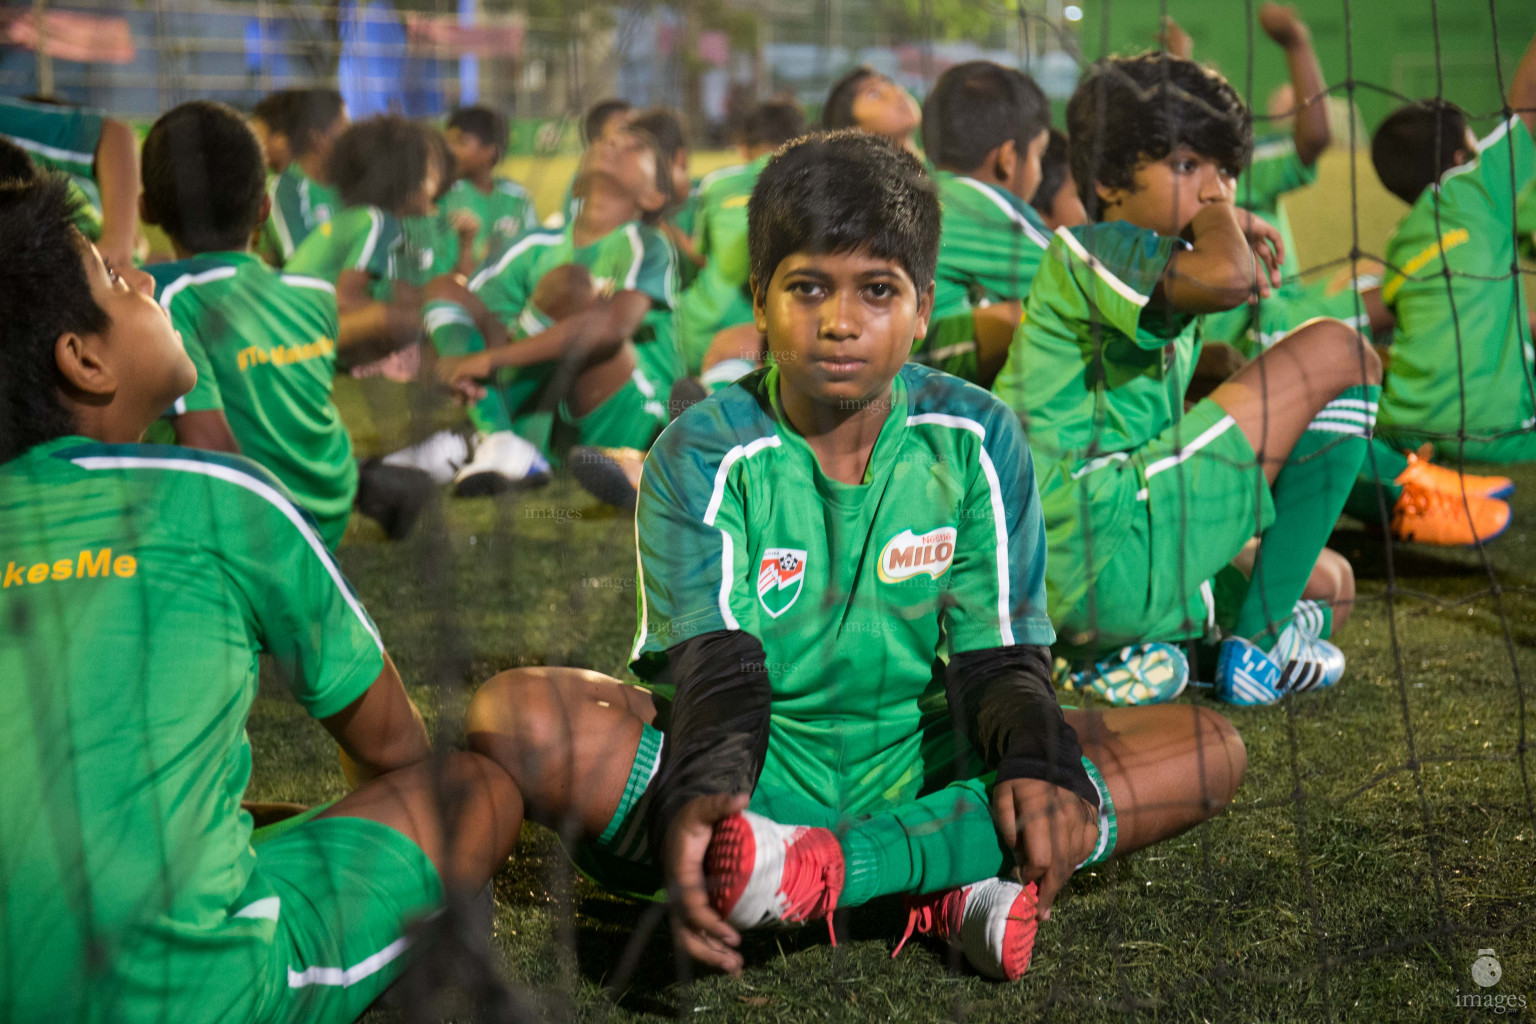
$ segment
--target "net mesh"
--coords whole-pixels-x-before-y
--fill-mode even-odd
[[[1249,746],[1247,779],[1230,808],[1180,837],[1082,872],[1066,887],[1022,985],[999,988],[962,972],[958,949],[888,961],[899,911],[882,903],[837,916],[838,946],[815,930],[747,936],[744,978],[701,977],[672,947],[664,905],[615,897],[583,877],[566,855],[585,825],[526,826],[514,857],[478,898],[457,897],[413,931],[414,965],[364,1020],[735,1019],[1083,1020],[1167,1014],[1170,1019],[1440,1020],[1498,994],[1523,1013],[1536,953],[1531,942],[1536,809],[1526,755],[1532,600],[1519,509],[1510,538],[1456,552],[1404,545],[1346,518],[1330,542],[1355,565],[1355,619],[1341,641],[1351,666],[1335,691],[1227,713]],[[58,61],[48,71],[58,92],[141,117],[205,95],[245,104],[277,86],[337,82],[354,97],[403,96],[408,113],[436,117],[465,95],[516,103],[527,120],[513,166],[546,208],[573,171],[576,121],[589,102],[627,85],[640,102],[671,102],[724,122],[724,100],[697,101],[699,35],[751,25],[756,59],[708,69],[704,90],[747,79],[758,96],[786,90],[814,103],[845,68],[870,59],[919,92],[960,55],[991,54],[1036,75],[1060,101],[1097,58],[1143,42],[1151,5],[1063,6],[1055,0],[999,5],[931,1],[680,5],[517,4],[491,11],[424,3],[415,14],[474,28],[516,28],[517,55],[485,58],[477,73],[456,54],[424,48],[425,29],[371,41],[362,18],[340,6],[152,1],[129,10],[73,3],[68,9],[129,18],[141,53],[127,69]],[[472,692],[495,672],[532,666],[574,666],[628,681],[637,588],[633,523],[593,504],[562,474],[548,491],[484,501],[432,500],[409,541],[390,545],[357,519],[338,559],[377,624],[444,757],[463,744],[460,723]],[[1530,10],[1517,4],[1331,2],[1306,8],[1316,27],[1330,28],[1323,91],[1266,114],[1258,83],[1276,77],[1254,2],[1199,8],[1195,57],[1207,42],[1229,57],[1226,71],[1263,132],[1316,104],[1343,101],[1315,201],[1335,213],[1347,194],[1348,222],[1308,223],[1296,283],[1335,274],[1422,277],[1388,260],[1385,228],[1397,211],[1360,164],[1368,148],[1363,114],[1423,98],[1404,86],[1426,81],[1407,61],[1387,84],[1363,77],[1361,54],[1377,69],[1384,19],[1428,19],[1435,99],[1498,94],[1501,103],[1466,113],[1479,138],[1519,113],[1507,103],[1509,63],[1536,30]],[[266,671],[249,726],[255,764],[251,798],[314,804],[347,792],[331,743]],[[1439,203],[1430,202],[1462,396],[1458,431],[1430,436],[1447,466],[1472,468],[1466,444],[1531,435],[1529,421],[1489,433],[1466,429],[1479,399],[1463,358],[1486,340],[1463,335],[1456,277],[1507,283],[1520,319],[1518,360],[1527,395],[1536,395],[1513,200],[1507,272],[1491,277],[1452,270]],[[363,456],[424,439],[459,415],[433,387],[341,378],[336,396]],[[0,52],[0,88],[28,92],[41,74],[34,57]],[[436,803],[451,830],[464,811],[464,795],[442,778]],[[1496,947],[1505,981],[1486,986],[1468,966]],[[1227,114],[1167,83],[1138,92]],[[955,40],[949,24],[986,14],[987,37]],[[1097,565],[1093,518],[1081,509],[1085,562]],[[863,700],[881,693],[866,680],[834,681]],[[1179,604],[1198,596],[1201,580],[1178,579]],[[1392,493],[1377,489],[1378,521],[1392,519]],[[555,416],[566,388],[548,390],[541,411]],[[1183,508],[1179,529],[1186,545],[1200,543]],[[847,596],[827,593],[821,607],[835,612]],[[1159,21],[1185,11],[1160,0]],[[62,810],[54,829],[79,828]],[[1100,612],[1088,595],[1090,632]]]

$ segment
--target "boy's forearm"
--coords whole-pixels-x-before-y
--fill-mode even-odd
[[[1298,26],[1298,40],[1284,49],[1296,104],[1293,132],[1293,138],[1298,157],[1307,167],[1311,167],[1332,142],[1325,92],[1326,86],[1320,64],[1311,43],[1310,32],[1303,26]]]
[[[649,826],[653,850],[662,850],[667,829],[679,809],[698,796],[753,792],[765,761],[771,712],[771,689],[763,647],[756,637],[741,631],[721,631],[698,636],[667,651],[675,689],[670,723],[666,732]]]
[[[1190,313],[1205,313],[1232,309],[1247,301],[1252,289],[1255,258],[1249,243],[1238,224],[1235,208],[1228,202],[1205,207],[1192,221],[1194,240],[1192,248],[1174,253],[1163,276],[1162,285],[1165,298],[1174,309]]]
[[[650,299],[642,293],[626,290],[586,310],[557,322],[542,332],[490,351],[488,358],[493,369],[529,366],[564,358],[573,347],[585,355],[606,347],[622,344],[639,329],[650,306]]]
[[[137,207],[141,186],[135,138],[131,130],[122,122],[108,119],[103,121],[95,155],[95,174],[102,201],[102,229],[99,249],[110,258],[119,262],[132,258],[137,228]]]
[[[1510,90],[1510,105],[1517,112],[1532,135],[1536,135],[1536,37],[1533,37],[1525,52],[1512,80]]]
[[[1098,793],[1081,762],[1082,750],[1075,732],[1064,719],[1050,679],[1050,649],[1036,645],[1017,645],[962,653],[952,656],[946,672],[946,689],[950,710],[999,782],[1023,778],[1038,779],[1066,788],[1097,806]]]

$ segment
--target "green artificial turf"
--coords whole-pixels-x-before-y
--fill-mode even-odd
[[[950,967],[946,952],[920,942],[889,958],[905,919],[897,902],[879,902],[840,921],[836,949],[821,928],[748,937],[745,977],[680,982],[663,919],[576,878],[550,832],[528,824],[513,860],[496,879],[495,933],[488,955],[445,957],[469,988],[474,964],[486,962],[540,1020],[1096,1021],[1135,1017],[1163,1021],[1442,1021],[1485,1012],[1456,1007],[1457,993],[1482,993],[1468,971],[1480,948],[1495,949],[1505,978],[1491,993],[1535,999],[1536,823],[1519,747],[1536,693],[1533,519],[1517,498],[1515,524],[1487,551],[1487,570],[1476,552],[1394,546],[1395,597],[1388,601],[1387,549],[1379,536],[1346,523],[1333,541],[1358,567],[1361,605],[1338,639],[1351,660],[1341,686],[1267,709],[1224,709],[1246,741],[1250,768],[1234,806],[1204,827],[1073,878],[1041,932],[1024,981],[1003,986]],[[453,742],[467,693],[494,672],[518,665],[557,664],[621,674],[635,622],[633,521],[595,507],[563,476],[529,496],[437,502],[410,541],[389,545],[358,518],[339,555],[412,690],[445,742]],[[332,743],[278,687],[266,686],[252,716],[256,798],[317,802],[344,792]],[[364,1018],[377,1023],[421,1019],[397,999]],[[438,1007],[454,1019],[471,1019],[465,997]],[[1536,494],[1536,468],[1515,472],[1523,494]]]

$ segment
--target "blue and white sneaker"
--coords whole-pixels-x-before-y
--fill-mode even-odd
[[[550,464],[535,445],[509,431],[497,431],[479,438],[472,458],[461,466],[454,476],[455,494],[460,497],[476,497],[497,494],[513,488],[533,489],[548,483],[552,476]]]
[[[1188,685],[1190,674],[1186,655],[1175,646],[1165,643],[1145,643],[1125,647],[1110,656],[1079,672],[1067,672],[1060,679],[1061,688],[1070,692],[1094,694],[1106,702],[1118,706],[1148,705],[1169,701],[1178,696]]]
[[[1272,651],[1267,653],[1248,640],[1238,637],[1229,638],[1222,643],[1217,668],[1215,690],[1219,699],[1238,705],[1260,705],[1277,703],[1286,693],[1298,693],[1332,686],[1341,679],[1345,666],[1345,656],[1338,647],[1310,633],[1294,621],[1280,635]]]

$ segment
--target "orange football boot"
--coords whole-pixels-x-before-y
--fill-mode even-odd
[[[1507,502],[1493,498],[1455,495],[1411,483],[1405,485],[1393,511],[1390,525],[1391,533],[1396,539],[1440,546],[1469,546],[1494,539],[1507,529],[1511,520],[1511,508]]]

